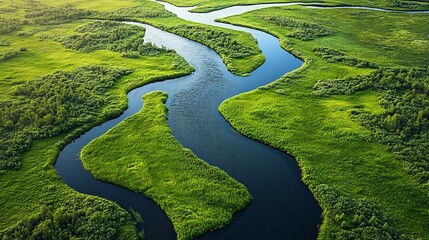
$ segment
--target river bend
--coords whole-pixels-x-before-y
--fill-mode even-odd
[[[321,209],[308,189],[301,181],[301,173],[296,161],[285,153],[243,136],[234,130],[216,110],[222,101],[238,94],[249,91],[274,81],[287,73],[300,67],[302,62],[280,47],[278,39],[266,33],[252,29],[214,22],[214,19],[242,13],[250,10],[277,5],[290,5],[288,4],[276,4],[233,7],[206,14],[187,13],[188,8],[179,8],[162,2],[167,9],[188,20],[248,32],[256,38],[259,46],[267,61],[247,77],[238,77],[229,72],[218,54],[206,46],[144,24],[132,23],[146,28],[145,41],[174,50],[193,66],[197,70],[190,75],[165,81],[152,83],[133,90],[128,93],[128,109],[120,116],[91,129],[69,144],[62,150],[56,162],[55,167],[65,183],[79,192],[98,196],[114,201],[125,209],[133,209],[143,216],[146,239],[175,239],[176,235],[171,222],[164,213],[154,202],[142,195],[114,185],[96,180],[83,167],[79,158],[79,153],[84,146],[142,108],[142,95],[158,89],[167,92],[169,96],[167,101],[169,124],[175,137],[183,146],[192,150],[196,155],[210,164],[219,167],[248,188],[254,199],[252,203],[243,211],[235,215],[234,221],[225,228],[204,234],[200,239],[317,239],[317,227],[321,222]]]

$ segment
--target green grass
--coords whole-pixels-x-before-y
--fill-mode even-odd
[[[172,221],[179,239],[192,239],[207,231],[216,229],[224,226],[231,221],[233,214],[246,206],[251,201],[251,195],[243,185],[237,182],[220,169],[211,166],[199,159],[189,150],[182,147],[174,138],[167,122],[167,109],[164,104],[168,94],[161,92],[154,92],[144,95],[144,107],[140,112],[125,120],[102,136],[94,140],[82,150],[81,157],[84,167],[98,179],[116,184],[144,194],[155,201],[166,213]]]
[[[310,0],[299,1],[289,0],[248,0],[244,2],[237,0],[221,0],[217,1],[205,0],[167,0],[167,2],[171,3],[178,6],[195,6],[197,7],[191,11],[196,12],[208,12],[232,6],[239,5],[264,4],[262,3],[282,3],[295,2],[318,3],[322,2],[331,5],[344,5],[376,7],[386,8],[391,9],[403,9],[407,10],[412,9],[429,9],[429,4],[424,1],[413,1],[391,0],[388,1],[380,0],[369,1],[365,0],[354,0],[350,1],[338,0],[328,0],[324,1]]]
[[[377,142],[372,132],[361,125],[350,117],[352,111],[359,109],[375,114],[383,112],[384,108],[378,104],[378,92],[368,90],[345,96],[320,97],[315,95],[313,87],[318,80],[343,78],[347,76],[367,74],[371,69],[356,68],[337,62],[330,63],[315,55],[314,47],[326,47],[345,53],[349,56],[371,62],[383,67],[396,66],[427,68],[429,44],[428,31],[425,23],[426,15],[416,15],[385,13],[357,10],[326,10],[306,9],[302,7],[287,7],[260,10],[238,16],[228,18],[223,21],[256,28],[269,32],[279,37],[283,47],[306,60],[302,68],[265,87],[229,99],[220,106],[219,110],[232,125],[241,133],[292,154],[297,160],[303,171],[303,180],[315,194],[324,209],[324,221],[320,230],[320,239],[329,239],[340,238],[344,233],[355,234],[363,229],[371,229],[360,237],[377,228],[390,234],[402,234],[423,239],[429,238],[429,203],[427,194],[412,175],[407,174],[401,161],[383,145]],[[323,200],[326,196],[318,194],[325,184],[343,198],[351,199],[355,208],[361,200],[373,204],[382,213],[373,215],[381,219],[386,218],[386,226],[376,225],[368,221],[371,216],[356,221],[353,209],[337,211],[334,203],[327,203]],[[315,24],[319,24],[334,32],[333,36],[324,37],[309,41],[301,41],[287,37],[292,30],[262,20],[268,16],[286,17]],[[402,44],[406,40],[411,44]]]

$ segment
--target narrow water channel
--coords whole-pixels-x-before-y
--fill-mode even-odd
[[[261,7],[262,5],[234,7],[207,14],[189,14],[186,8],[178,8],[163,2],[167,9],[186,19],[248,32],[255,37],[266,59],[264,64],[247,77],[238,77],[228,71],[217,53],[203,45],[144,24],[132,23],[146,28],[145,42],[151,42],[174,50],[188,61],[196,70],[192,75],[146,85],[128,93],[129,108],[119,117],[93,128],[65,147],[58,157],[55,167],[66,184],[80,192],[99,196],[116,202],[125,209],[132,208],[143,216],[146,239],[175,239],[176,235],[170,220],[156,204],[144,196],[114,185],[98,181],[83,169],[79,156],[80,150],[92,140],[100,136],[126,118],[139,111],[142,106],[141,98],[145,93],[156,90],[168,92],[169,124],[177,140],[184,146],[192,150],[196,155],[210,164],[219,167],[246,186],[253,196],[254,200],[245,210],[237,214],[231,224],[225,228],[203,235],[200,239],[317,239],[317,227],[321,222],[321,210],[309,190],[301,181],[301,172],[294,159],[282,152],[241,135],[230,126],[217,111],[219,104],[226,99],[238,94],[246,92],[274,81],[286,73],[298,68],[302,65],[302,61],[289,54],[280,47],[278,39],[266,33],[251,29],[213,22],[215,18],[238,14]]]

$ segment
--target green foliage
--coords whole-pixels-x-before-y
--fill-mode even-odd
[[[145,33],[145,29],[141,27],[113,21],[96,21],[82,26],[74,30],[80,34],[68,36],[42,36],[42,38],[50,38],[61,43],[68,48],[84,52],[91,52],[97,50],[107,49],[116,52],[123,53],[122,57],[134,58],[143,55],[155,55],[169,51],[164,48],[160,48],[150,43],[143,43],[143,38]]]
[[[213,49],[220,54],[223,54],[231,58],[239,58],[237,59],[248,57],[257,54],[257,52],[248,46],[243,44],[236,40],[233,40],[231,35],[227,33],[217,29],[212,29],[196,25],[190,25],[181,24],[165,28],[166,30],[185,37],[195,41],[201,42],[206,45]]]
[[[124,223],[131,221],[130,215],[123,211],[118,211],[118,207],[111,204],[106,200],[97,199],[86,196],[80,196],[77,198],[72,198],[60,203],[60,206],[43,206],[40,212],[15,224],[15,225],[0,232],[0,239],[6,240],[7,239],[116,239],[118,236],[118,231]]]
[[[67,5],[59,7],[52,7],[39,3],[33,3],[33,6],[26,9],[26,13],[24,17],[30,21],[31,23],[49,25],[70,22],[77,19],[87,17],[93,14],[95,12],[88,10],[78,9],[70,5]]]
[[[125,20],[130,20],[140,18],[159,18],[174,17],[174,14],[170,12],[163,9],[156,9],[137,7],[131,7],[127,8],[120,8],[112,11],[99,13],[102,18],[104,18],[118,20],[118,21]]]
[[[315,51],[316,56],[320,57],[324,60],[331,63],[341,63],[350,66],[352,66],[364,68],[377,68],[377,65],[368,61],[364,60],[362,60],[352,57],[345,53],[332,49],[324,47],[318,47],[313,49],[314,53]]]
[[[299,39],[299,40],[306,41],[315,39],[321,37],[333,35],[333,32],[318,24],[310,23],[300,20],[293,19],[288,17],[280,16],[263,16],[259,19],[274,24],[280,27],[284,27],[292,31],[287,36]]]
[[[325,221],[328,221],[340,226],[340,230],[334,233],[327,238],[341,240],[364,239],[368,240],[375,239],[402,239],[400,240],[411,239],[405,235],[400,236],[396,230],[389,225],[389,220],[385,218],[379,208],[375,205],[365,200],[357,200],[347,197],[340,196],[331,188],[327,184],[322,184],[315,187],[313,191],[315,196],[324,210]]]
[[[8,19],[0,17],[0,34],[4,34],[12,32],[20,29],[22,24],[20,20],[18,19]]]
[[[18,87],[15,92],[15,99],[7,101],[0,102],[0,108],[2,113],[0,117],[0,144],[0,169],[6,169],[17,168],[20,164],[21,154],[29,148],[32,140],[36,139],[51,137],[70,130],[78,126],[94,121],[99,116],[101,107],[107,104],[110,100],[106,94],[106,90],[114,85],[115,81],[121,77],[130,73],[130,70],[110,68],[102,66],[91,65],[78,68],[70,72],[58,72],[33,80],[27,82]]]
[[[386,0],[387,4],[392,7],[403,8],[414,9],[419,6],[417,5],[416,2],[409,1],[397,0]]]
[[[10,42],[4,39],[0,38],[0,47],[9,46],[10,44]]]
[[[9,51],[1,51],[0,54],[0,62],[6,61],[19,55],[21,51],[7,50]],[[25,51],[24,48],[23,51]]]
[[[367,75],[355,77],[351,77],[341,80],[321,80],[314,86],[316,94],[325,96],[333,94],[353,94],[354,92],[369,89],[377,90],[382,92],[379,99],[380,105],[386,110],[381,113],[373,114],[358,109],[352,112],[354,118],[373,131],[377,134],[379,141],[387,145],[391,151],[395,153],[401,159],[408,162],[407,170],[416,175],[421,183],[429,190],[429,75],[425,69],[405,68],[383,68],[374,71]]]
[[[189,150],[184,148],[175,140],[167,121],[167,109],[164,104],[167,97],[166,93],[160,92],[153,92],[144,95],[144,107],[140,112],[125,120],[102,136],[94,140],[82,150],[81,157],[84,167],[99,179],[123,186],[131,190],[143,193],[160,205],[172,221],[179,239],[192,239],[208,231],[222,227],[231,221],[233,214],[246,206],[251,201],[251,196],[245,187],[229,176],[223,171],[199,159]]]

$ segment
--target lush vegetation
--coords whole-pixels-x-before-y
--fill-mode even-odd
[[[329,30],[318,24],[305,22],[305,21],[298,20],[282,16],[261,16],[261,20],[274,24],[280,27],[284,27],[292,31],[286,36],[290,37],[305,41],[312,40],[316,38],[321,37],[328,36],[333,34],[333,32]]]
[[[122,57],[127,57],[136,58],[145,55],[156,55],[162,52],[168,52],[168,50],[164,48],[159,48],[149,43],[144,43],[143,38],[145,33],[144,29],[138,26],[125,24],[112,21],[96,21],[79,27],[74,30],[80,34],[61,36],[49,36],[43,35],[42,38],[50,38],[61,43],[67,48],[84,52],[89,52],[106,49],[116,52],[122,53]]]
[[[239,5],[259,4],[268,3],[278,3],[297,2],[299,1],[289,0],[248,0],[245,2],[237,0],[220,0],[216,1],[206,0],[168,0],[167,2],[180,6],[196,6],[196,8],[191,10],[194,12],[208,12],[221,9],[232,6]],[[329,5],[338,5],[342,6],[347,5],[378,7],[392,9],[429,9],[429,4],[425,1],[414,0],[410,1],[404,0],[375,0],[371,1],[361,0],[325,0],[323,2]],[[298,2],[303,2],[311,3],[312,2],[319,3],[322,1],[312,0],[307,0]]]
[[[40,212],[16,223],[16,224],[0,233],[0,238],[4,240],[11,239],[68,239],[72,238],[77,239],[116,239],[118,236],[118,230],[126,223],[130,221],[130,217],[127,213],[108,201],[84,196],[79,196],[78,198],[65,200],[58,209],[45,205],[41,206]]]
[[[49,25],[62,23],[69,22],[92,15],[93,11],[81,9],[76,8],[70,5],[67,5],[59,7],[51,7],[36,1],[34,2],[30,2],[28,7],[24,16],[26,18],[26,22],[37,24]]]
[[[296,158],[303,172],[303,179],[323,208],[324,221],[320,229],[319,239],[389,239],[428,238],[429,208],[427,189],[427,87],[428,75],[427,70],[429,42],[427,36],[428,30],[424,22],[427,16],[344,9],[339,10],[319,9],[309,9],[301,7],[286,7],[260,10],[221,20],[264,30],[278,36],[283,47],[306,61],[301,69],[285,76],[272,84],[251,92],[237,96],[223,103],[219,110],[236,129],[246,135],[290,153]],[[307,41],[288,37],[293,30],[265,20],[276,16],[319,25],[335,34]],[[405,40],[411,44],[404,45]]]
[[[355,58],[350,56],[343,52],[324,47],[318,47],[313,49],[313,52],[314,50],[316,56],[320,57],[324,60],[331,63],[341,63],[349,66],[353,66],[365,68],[377,68],[377,65],[368,61]]]
[[[363,91],[368,89],[380,91],[379,104],[386,110],[376,114],[357,109],[351,112],[353,118],[357,120],[362,124],[376,133],[377,139],[382,143],[387,145],[391,151],[397,154],[397,158],[406,161],[406,170],[414,174],[426,189],[429,197],[429,74],[426,69],[388,68],[390,69],[379,69],[367,75],[347,78],[340,80],[321,80],[316,83],[315,90],[317,95],[328,96],[334,94],[352,94],[358,91]]]
[[[81,125],[95,121],[102,108],[109,101],[105,94],[106,90],[114,85],[115,81],[127,74],[131,73],[131,70],[121,69],[113,69],[101,66],[84,66],[70,72],[58,72],[39,78],[35,80],[31,80],[19,86],[14,92],[15,100],[4,101],[0,102],[1,110],[0,123],[2,127],[0,130],[0,169],[15,169],[19,167],[21,154],[30,148],[32,140],[51,137],[67,131]]]
[[[100,47],[90,53],[68,49],[52,40],[51,35],[65,40],[72,35],[86,35],[93,37],[89,32],[78,33],[73,30],[83,28],[100,33],[102,27],[111,27],[108,34],[115,34],[114,28],[129,30],[128,25],[115,23],[76,19],[87,17],[89,13],[94,14],[94,10],[101,9],[107,3],[100,0],[92,6],[93,10],[82,10],[77,7],[62,7],[55,1],[44,1],[47,5],[32,1],[0,1],[1,25],[0,49],[2,60],[0,64],[0,108],[2,113],[0,124],[0,153],[1,157],[0,184],[2,190],[0,194],[1,202],[0,239],[136,239],[135,224],[127,212],[114,203],[96,197],[82,195],[72,190],[63,183],[52,166],[61,148],[89,128],[121,113],[126,106],[126,92],[136,87],[150,82],[188,74],[194,70],[182,58],[173,52],[151,46],[149,51],[132,52],[132,50],[146,49],[150,46],[140,43],[137,47],[128,34],[117,49],[108,48],[113,44],[109,35],[99,41]],[[145,29],[134,27],[131,29],[142,36]],[[129,52],[134,56],[128,59],[122,56]],[[126,2],[127,6],[137,6],[136,2]],[[84,42],[86,46],[92,45],[91,41]]]
[[[11,170],[3,172],[0,176],[1,197],[2,201],[0,204],[2,217],[0,224],[0,239],[136,239],[136,231],[130,215],[116,204],[100,198],[77,193],[64,184],[51,165],[55,160],[59,149],[65,136],[62,136],[41,141],[36,141],[32,144],[32,148],[23,155],[23,163],[19,171]]]
[[[191,239],[202,234],[207,231],[222,227],[232,220],[232,214],[245,207],[251,201],[251,196],[245,187],[230,177],[223,171],[199,159],[189,150],[182,147],[174,138],[167,122],[167,110],[164,103],[168,95],[162,92],[154,92],[144,95],[144,107],[140,112],[125,120],[102,136],[94,140],[81,151],[81,158],[84,166],[96,177],[102,180],[114,183],[144,194],[155,201],[167,214],[172,221],[179,239]]]

